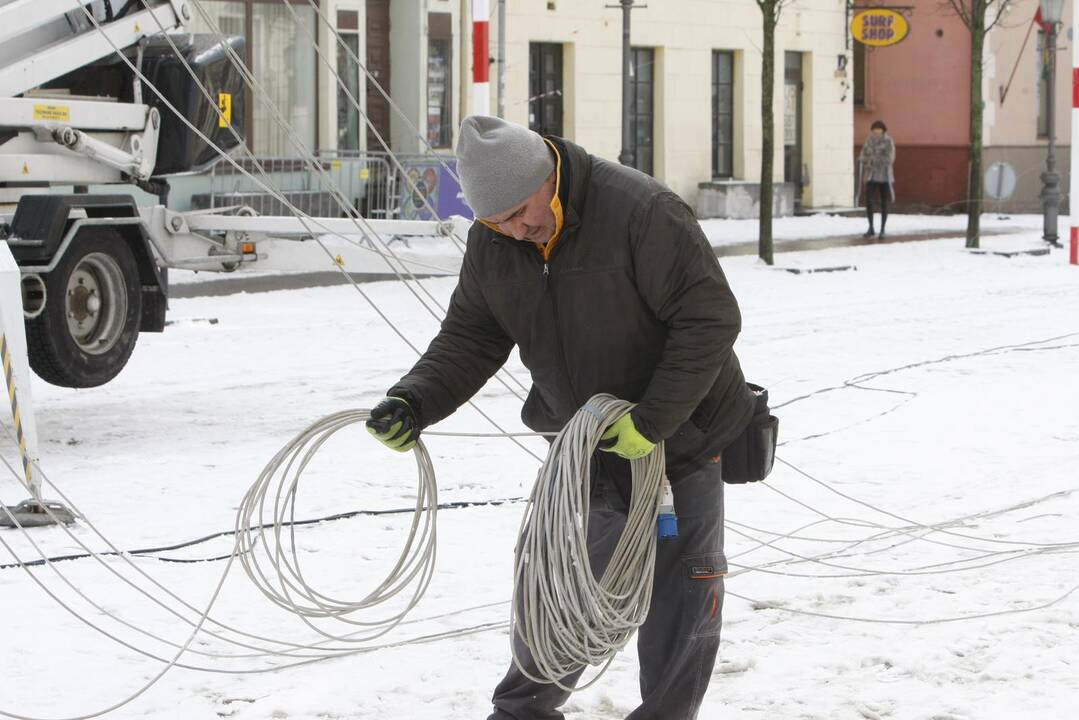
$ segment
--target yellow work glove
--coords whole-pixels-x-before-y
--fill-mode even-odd
[[[366,426],[369,433],[389,448],[401,452],[411,450],[415,445],[420,433],[415,414],[409,404],[401,398],[387,397],[373,408]]]
[[[631,460],[643,458],[652,452],[656,445],[640,433],[636,428],[630,413],[626,413],[613,424],[608,429],[601,437],[600,450],[614,453],[625,459]]]

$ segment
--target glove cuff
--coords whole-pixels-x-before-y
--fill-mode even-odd
[[[400,386],[395,386],[387,392],[386,397],[403,401],[409,408],[413,416],[414,422],[417,429],[421,430],[427,426],[423,421],[422,406],[422,402],[418,397],[408,390]]]
[[[636,407],[630,413],[630,418],[633,424],[634,429],[643,437],[654,445],[657,445],[661,440],[652,425],[638,415]]]

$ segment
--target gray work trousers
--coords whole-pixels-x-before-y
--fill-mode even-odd
[[[693,720],[697,717],[712,672],[719,647],[726,561],[723,551],[723,486],[720,463],[714,463],[672,482],[679,532],[678,538],[658,541],[654,585],[650,611],[638,633],[641,703],[626,720]],[[631,487],[628,461],[599,452],[594,460],[588,533],[589,555],[594,574],[599,578],[608,563],[625,525]],[[494,711],[487,720],[565,720],[560,708],[571,695],[554,684],[542,684],[529,680],[513,663],[493,694]],[[515,633],[512,639],[518,655],[533,676],[538,675],[525,642]],[[583,670],[561,680],[563,685],[574,687]]]

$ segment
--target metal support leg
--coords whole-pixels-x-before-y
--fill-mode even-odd
[[[41,479],[37,471],[37,437],[31,392],[24,323],[20,271],[6,242],[0,242],[0,353],[3,365],[5,385],[10,405],[12,422],[9,435],[13,438],[20,452],[21,478],[31,497],[15,506],[0,510],[0,527],[50,525],[55,523],[52,514],[58,522],[74,522],[74,515],[60,503],[43,501],[41,495]]]

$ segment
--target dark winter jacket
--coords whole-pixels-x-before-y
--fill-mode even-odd
[[[535,245],[504,236],[477,221],[471,228],[459,281],[440,331],[422,358],[389,394],[405,397],[418,413],[421,427],[440,421],[472,397],[504,363],[515,343],[534,382],[521,414],[526,425],[537,431],[558,431],[591,396],[602,391],[638,404],[632,414],[637,429],[652,441],[666,440],[668,473],[673,480],[711,459],[736,437],[749,422],[754,404],[732,347],[740,329],[739,309],[714,253],[688,206],[676,195],[647,175],[593,156],[569,141],[550,137],[563,162],[559,193],[565,216],[564,230],[547,263]]]

